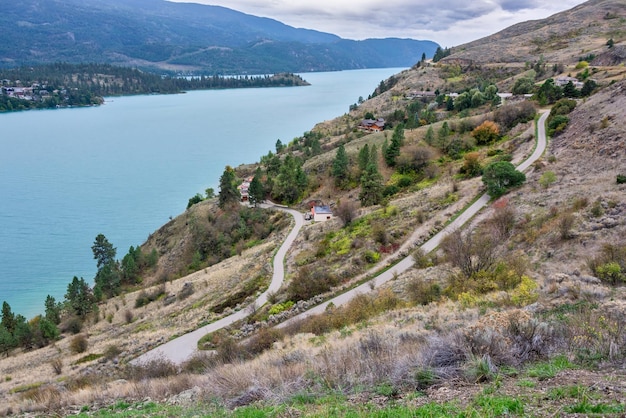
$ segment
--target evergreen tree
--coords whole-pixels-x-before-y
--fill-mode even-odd
[[[291,155],[287,155],[284,160],[281,166],[280,171],[274,182],[272,193],[277,199],[286,203],[294,203],[306,189],[308,182],[306,175],[302,169],[302,161],[298,158],[294,157]]]
[[[121,267],[123,279],[124,283],[132,284],[136,283],[139,279],[140,263],[140,258],[142,258],[141,250],[138,246],[136,249],[131,245],[127,254],[123,258],[121,263]]]
[[[432,146],[434,143],[435,136],[434,135],[434,130],[431,124],[428,129],[425,135],[424,139],[427,144]]]
[[[100,269],[105,265],[113,263],[115,260],[116,253],[116,249],[107,239],[103,234],[98,234],[91,248],[94,256],[94,258],[97,262],[97,268]]]
[[[56,302],[55,298],[48,294],[45,301],[45,318],[57,325],[60,323],[60,305]]]
[[[265,189],[261,179],[262,177],[261,168],[257,167],[255,174],[250,184],[249,191],[249,196],[250,202],[256,206],[257,203],[265,199]]]
[[[4,300],[2,307],[2,318],[0,322],[0,325],[4,326],[6,330],[12,334],[15,329],[16,321],[15,316],[9,304]]]
[[[17,343],[11,332],[8,331],[4,325],[0,324],[0,354],[4,354],[7,358],[11,350],[17,346]]]
[[[116,249],[107,239],[103,234],[99,234],[96,238],[92,249],[94,257],[97,261],[97,271],[95,279],[95,288],[94,290],[99,300],[103,295],[110,297],[118,294],[121,284],[121,277],[118,265],[115,259],[116,253]]]
[[[83,278],[79,278],[74,275],[72,282],[68,286],[65,296],[66,302],[72,313],[80,317],[84,317],[93,310],[93,306],[95,301],[91,290]]]
[[[367,167],[361,178],[361,190],[359,198],[363,206],[369,206],[377,204],[382,200],[384,187],[383,184],[383,177],[379,172],[376,164],[370,163]]]
[[[349,168],[349,160],[345,148],[342,143],[338,148],[336,154],[332,167],[332,175],[335,179],[335,185],[340,188],[344,186],[348,182]]]
[[[450,134],[450,129],[448,124],[446,120],[442,125],[438,132],[438,144],[440,148],[443,148],[445,144],[447,141],[447,139]]]
[[[400,149],[404,141],[404,123],[399,123],[394,129],[392,137],[391,142],[384,152],[384,156],[386,164],[390,167],[395,167],[396,159],[400,154]]]
[[[376,145],[372,145],[370,148],[368,165],[373,163],[377,170],[378,168],[378,153]]]
[[[366,171],[365,170],[369,162],[369,153],[370,155],[368,143],[367,145],[366,143],[359,151],[358,157],[358,167],[360,172]]]
[[[230,166],[226,166],[226,167],[220,179],[219,206],[223,209],[228,206],[232,204],[236,203],[240,201],[240,194],[235,183],[236,179],[234,170]]]

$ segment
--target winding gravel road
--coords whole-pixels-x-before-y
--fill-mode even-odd
[[[205,335],[228,326],[246,317],[251,313],[249,309],[245,308],[234,313],[217,321],[174,339],[147,352],[131,361],[131,364],[138,365],[156,359],[166,359],[172,361],[173,363],[180,364],[192,356],[197,350],[197,342]],[[287,237],[274,256],[272,280],[267,290],[256,299],[252,306],[263,306],[267,301],[268,294],[278,291],[284,280],[284,260],[287,252],[304,224],[303,215],[298,211],[284,207],[270,204],[260,204],[259,206],[265,208],[272,208],[284,211],[292,215],[295,221],[295,225]]]
[[[309,316],[323,313],[331,303],[335,306],[340,306],[345,304],[355,297],[356,295],[366,293],[379,286],[391,280],[394,276],[402,273],[411,268],[414,264],[413,257],[409,255],[396,264],[391,268],[370,280],[340,295],[291,318],[276,327],[280,328],[284,327],[296,321],[301,320]],[[426,242],[419,247],[427,254],[438,247],[445,236],[459,228],[467,222],[479,212],[482,208],[486,206],[491,199],[487,192],[485,193],[453,221]],[[550,112],[543,113],[538,121],[538,134],[535,149],[531,156],[516,168],[521,171],[525,171],[536,161],[543,155],[547,145],[547,141],[545,133],[545,122]]]
[[[134,359],[130,363],[137,365],[155,359],[163,358],[179,364],[188,359],[197,349],[197,343],[199,339],[208,333],[214,332],[246,317],[251,313],[249,309],[243,309],[231,315],[168,342]],[[407,256],[388,270],[370,280],[307,311],[293,317],[277,326],[279,328],[312,315],[323,313],[331,303],[336,306],[344,305],[357,295],[366,293],[390,280],[409,269],[415,264],[412,256]],[[271,283],[267,290],[256,299],[253,306],[261,306],[265,304],[269,293],[278,291],[284,279],[284,261],[286,254],[304,223],[302,214],[294,210],[274,205],[265,204],[261,207],[279,209],[291,214],[295,220],[295,225],[277,252],[274,259],[274,271]],[[489,194],[485,193],[454,220],[438,233],[421,245],[421,249],[427,253],[438,247],[441,241],[446,235],[462,226],[478,213],[490,200]],[[521,171],[525,171],[544,154],[547,144],[545,129],[545,121],[550,113],[544,112],[538,120],[538,132],[535,150],[530,156],[516,168]]]

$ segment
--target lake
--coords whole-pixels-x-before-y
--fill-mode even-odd
[[[256,162],[270,150],[274,151],[278,138],[285,144],[309,130],[318,122],[342,115],[360,96],[367,98],[381,81],[403,69],[387,69],[300,74],[313,85],[305,87],[195,91],[176,95],[155,95],[107,98],[105,104],[98,107],[24,112],[0,114],[0,301],[7,301],[15,312],[30,318],[44,312],[43,303],[48,293],[61,301],[73,276],[83,277],[91,284],[97,267],[91,249],[96,236],[101,232],[116,248],[120,260],[132,245],[141,245],[152,232],[185,210],[189,198],[211,186],[218,192],[218,183],[225,166]]]

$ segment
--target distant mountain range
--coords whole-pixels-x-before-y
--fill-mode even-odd
[[[0,15],[0,29],[3,38],[0,44],[0,66],[9,67],[55,62],[96,62],[172,71],[186,71],[228,74],[319,71],[390,67],[410,67],[420,60],[423,54],[431,58],[439,45],[431,41],[391,38],[358,41],[343,39],[335,35],[306,29],[298,29],[271,19],[253,16],[222,7],[185,3],[174,3],[161,0],[23,0],[4,2]]]

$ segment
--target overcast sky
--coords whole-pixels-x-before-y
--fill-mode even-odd
[[[173,0],[173,1],[209,4],[222,6],[253,15],[272,18],[294,27],[312,29],[335,34],[343,38],[359,40],[369,38],[399,37],[434,41],[443,46],[456,46],[492,34],[513,24],[528,20],[541,19],[548,17],[560,11],[566,10],[584,2],[583,0],[385,0]]]

